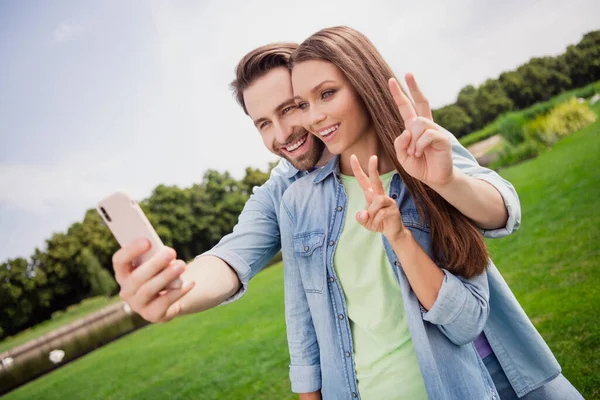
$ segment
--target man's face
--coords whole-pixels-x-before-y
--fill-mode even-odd
[[[299,170],[307,170],[313,168],[321,158],[325,144],[300,126],[299,113],[294,99],[290,73],[286,68],[280,67],[272,70],[251,84],[243,93],[245,105],[249,115],[260,133],[265,146],[273,153],[286,159]]]

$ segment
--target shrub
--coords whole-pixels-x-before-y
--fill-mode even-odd
[[[559,140],[558,136],[547,129],[547,116],[540,115],[532,121],[528,122],[524,127],[525,140],[533,140],[546,145],[547,146],[551,146]]]
[[[506,145],[504,150],[500,154],[497,160],[490,164],[489,168],[494,169],[509,166],[528,159],[536,157],[540,152],[544,150],[545,146],[541,143],[534,140],[529,139],[516,146]]]
[[[509,143],[513,145],[517,145],[525,141],[524,127],[527,121],[521,114],[515,113],[510,113],[505,116],[499,121],[498,125],[498,129],[500,133]]]
[[[556,106],[548,115],[545,122],[545,128],[547,133],[556,135],[559,137],[563,137],[575,132],[592,123],[597,119],[597,116],[586,103],[579,103],[576,98],[572,98],[569,100]]]

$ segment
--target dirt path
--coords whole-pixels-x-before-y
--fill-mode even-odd
[[[501,142],[502,138],[500,134],[498,134],[493,136],[470,146],[466,149],[477,159],[478,159],[484,155],[492,148]]]

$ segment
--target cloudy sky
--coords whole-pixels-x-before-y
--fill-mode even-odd
[[[406,1],[265,1],[93,1],[0,1],[0,260],[31,254],[36,246],[41,248],[53,232],[65,231],[102,197],[115,190],[125,189],[141,200],[159,183],[185,187],[201,180],[205,169],[227,170],[239,179],[247,166],[264,168],[275,158],[265,150],[250,121],[237,106],[228,89],[236,62],[250,49],[274,41],[300,41],[323,27],[345,24],[364,32],[376,45],[398,75],[413,71],[435,108],[453,102],[459,90],[467,84],[477,84],[528,61],[533,56],[561,54],[569,44],[576,44],[584,33],[600,28],[600,4],[597,0],[549,1]]]

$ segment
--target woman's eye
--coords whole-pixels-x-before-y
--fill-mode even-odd
[[[335,91],[333,90],[327,90],[323,92],[321,96],[321,99],[325,99],[329,97],[334,94]]]
[[[299,103],[298,106],[299,109],[303,110],[307,108],[308,106],[308,104],[306,103]]]

